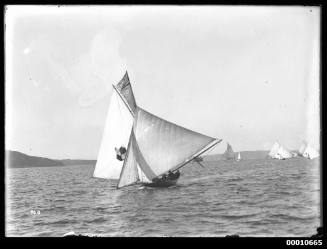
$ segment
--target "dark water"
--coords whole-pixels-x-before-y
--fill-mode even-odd
[[[136,186],[115,190],[116,182],[92,178],[93,166],[81,166],[7,169],[6,190],[7,199],[6,210],[6,236],[60,236],[70,231],[78,233],[94,233],[106,236],[223,236],[236,233],[242,236],[309,236],[316,233],[316,229],[320,224],[320,176],[319,161],[296,158],[287,161],[267,160],[245,160],[238,162],[204,162],[205,168],[195,164],[183,168],[178,186],[166,189],[140,189]]]

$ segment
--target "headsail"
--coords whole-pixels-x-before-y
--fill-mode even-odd
[[[139,180],[138,173],[138,168],[136,159],[134,155],[133,147],[134,139],[130,139],[128,146],[127,152],[127,156],[124,162],[121,172],[119,180],[118,185],[117,187],[126,186],[134,183],[138,181]]]
[[[149,182],[151,181],[147,178],[142,170],[139,165],[138,160],[137,154],[138,152],[136,148],[136,141],[135,136],[133,130],[132,130],[131,134],[128,148],[127,152],[127,156],[124,162],[117,188],[130,185],[139,181],[140,182]]]
[[[231,160],[235,159],[235,154],[230,144],[228,142],[227,144],[227,148],[223,155],[223,158],[226,160]]]
[[[98,155],[97,161],[93,175],[95,177],[110,179],[119,179],[120,173],[124,162],[117,157],[117,150],[122,147],[124,151],[127,147],[133,124],[133,112],[136,108],[133,92],[126,72],[125,76],[123,78],[113,89],[110,103],[100,148]]]

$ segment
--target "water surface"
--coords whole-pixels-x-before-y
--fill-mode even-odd
[[[109,236],[223,236],[236,233],[242,236],[309,236],[316,233],[316,229],[320,224],[320,178],[319,159],[309,160],[303,158],[296,158],[282,161],[274,160],[245,160],[238,162],[226,162],[222,161],[202,162],[205,167],[194,164],[182,168],[180,179],[176,187],[161,189],[140,189],[137,185],[116,190],[116,182],[92,177],[94,165],[81,165],[61,167],[44,167],[7,169],[6,190],[7,200],[6,207],[6,236],[61,236],[65,233],[71,231],[78,233],[93,233]]]

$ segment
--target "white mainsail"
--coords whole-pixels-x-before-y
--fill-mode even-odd
[[[100,148],[93,176],[96,177],[110,179],[119,179],[120,174],[123,163],[123,161],[118,160],[116,157],[116,153],[115,148],[120,148],[121,146],[127,148],[128,143],[130,134],[133,124],[133,117],[129,110],[123,102],[117,91],[113,89],[109,108],[105,125],[104,131]]]
[[[130,140],[131,145],[128,151],[125,161],[120,180],[117,187],[122,187],[137,182],[137,177],[139,182],[150,181],[154,178],[166,173],[170,170],[175,170],[183,166],[197,156],[203,153],[208,149],[221,141],[220,139],[216,139],[190,130],[160,118],[138,107],[137,108],[133,128]],[[131,177],[130,174],[137,174],[135,170],[138,166],[140,169],[137,176]],[[146,177],[140,180],[140,171]]]
[[[94,177],[110,179],[119,179],[121,171],[123,165],[123,161],[118,160],[115,148],[119,148],[122,147],[127,148],[133,124],[133,116],[136,105],[132,90],[127,73],[127,71],[122,80],[115,86],[113,86],[111,99],[105,125],[101,144],[95,168],[93,175]]]

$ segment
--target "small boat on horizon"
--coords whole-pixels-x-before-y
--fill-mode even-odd
[[[237,159],[236,160],[236,161],[240,161],[241,159],[241,155],[239,151]]]
[[[294,157],[294,154],[293,154],[288,150],[281,145],[276,141],[272,147],[268,155],[271,158],[280,160],[284,160],[289,159]]]
[[[222,156],[223,159],[228,161],[232,161],[233,159],[233,162],[236,158],[235,159],[235,154],[233,150],[231,145],[228,143],[227,142],[227,146],[226,150]]]
[[[303,142],[299,150],[299,155],[308,159],[314,159],[320,156],[318,151],[313,148],[312,146],[305,142]]]

